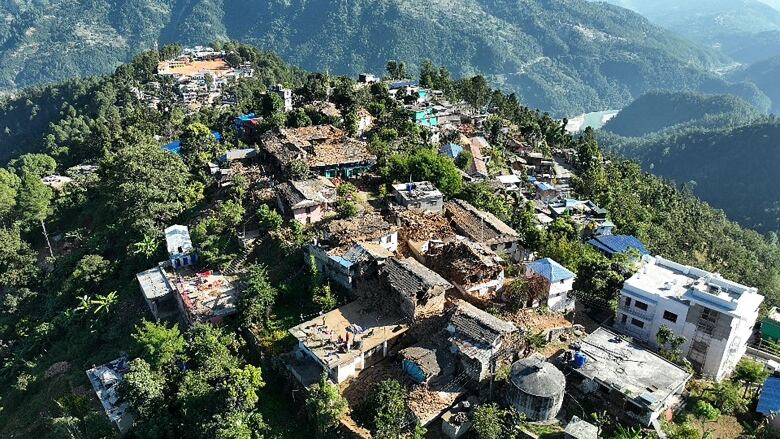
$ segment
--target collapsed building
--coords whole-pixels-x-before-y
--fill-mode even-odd
[[[395,299],[402,313],[412,321],[431,316],[444,314],[445,293],[452,288],[451,284],[439,275],[412,258],[401,259],[389,258],[381,269],[381,276],[387,289],[392,292],[391,296]]]
[[[108,363],[94,367],[86,371],[86,373],[93,388],[100,401],[102,406],[112,425],[122,434],[126,433],[132,428],[134,421],[129,405],[121,396],[118,390],[121,383],[124,379],[125,374],[129,368],[129,364],[126,357],[122,357]]]
[[[455,239],[440,245],[431,246],[425,256],[425,264],[451,282],[462,295],[478,300],[489,300],[498,292],[503,290],[505,278],[501,259],[495,252],[480,244],[463,239]]]
[[[353,291],[357,283],[376,273],[380,265],[395,252],[398,246],[398,228],[386,222],[381,215],[374,213],[366,213],[355,218],[334,220],[322,226],[322,238],[309,245],[307,249],[308,254],[314,257],[319,270],[329,279],[349,291]]]
[[[506,252],[513,260],[518,261],[523,258],[523,249],[520,242],[520,235],[511,227],[492,214],[478,209],[466,201],[455,199],[445,203],[445,215],[451,222],[456,230],[473,241],[481,243],[487,246],[496,253]]]
[[[337,177],[351,178],[373,167],[376,162],[376,157],[369,152],[366,142],[348,137],[345,132],[329,124],[299,128],[282,129],[277,133],[271,132],[266,134],[261,140],[262,149],[279,172],[287,172],[297,161],[303,163],[310,173],[330,178]]]
[[[395,209],[393,213],[396,223],[399,227],[399,252],[403,254],[410,254],[420,261],[425,263],[425,255],[431,246],[443,244],[445,240],[450,240],[457,235],[448,220],[441,215],[428,211],[419,211],[407,209]]]
[[[496,371],[499,364],[509,357],[507,337],[519,330],[513,323],[498,318],[460,299],[451,314],[447,325],[448,339],[453,351],[459,357],[462,371],[474,381],[480,383]]]

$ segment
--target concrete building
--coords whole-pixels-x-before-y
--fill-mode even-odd
[[[567,425],[564,431],[564,439],[598,439],[599,435],[599,428],[596,426],[576,416],[573,416]]]
[[[525,274],[526,278],[540,277],[543,281],[545,290],[546,306],[551,310],[559,312],[568,312],[573,311],[575,304],[575,299],[572,293],[574,280],[576,279],[576,275],[555,261],[549,258],[545,258],[527,264]],[[539,306],[541,303],[537,303],[533,306]]]
[[[277,206],[283,214],[294,219],[303,224],[312,224],[321,221],[329,210],[331,204],[337,200],[337,194],[335,186],[329,179],[322,177],[299,181],[290,181],[279,184],[276,188]]]
[[[394,258],[389,258],[380,271],[382,278],[398,304],[402,314],[413,321],[422,318],[443,314],[445,302],[445,293],[454,287],[441,276],[410,257],[402,260]]]
[[[441,212],[443,208],[443,195],[431,182],[425,181],[419,182],[401,183],[393,185],[393,194],[397,203],[410,209],[419,210],[424,210],[436,212]]]
[[[165,234],[167,249],[171,266],[175,269],[186,266],[193,265],[197,262],[197,255],[193,246],[187,227],[183,225],[174,225],[165,229]]]
[[[529,357],[519,360],[512,365],[510,374],[507,398],[511,407],[518,412],[526,415],[528,420],[536,422],[541,421],[548,421],[554,419],[560,410],[564,399],[566,380],[563,373],[540,354],[534,354]]]
[[[157,265],[157,267],[141,272],[136,275],[138,281],[145,300],[150,310],[156,321],[164,320],[176,315],[177,307],[173,293],[174,291],[171,285],[163,267]]]
[[[607,410],[617,417],[626,418],[647,426],[663,416],[671,416],[673,408],[681,402],[681,395],[691,374],[639,345],[625,340],[616,334],[600,326],[592,333],[579,342],[579,350],[563,353],[564,359],[571,367],[572,372],[568,376],[569,383],[576,387],[587,396],[604,401]]]
[[[307,360],[312,361],[319,367],[319,371],[325,370],[333,381],[341,383],[350,378],[357,376],[359,372],[386,357],[391,347],[408,328],[403,317],[377,309],[369,304],[356,301],[294,327],[288,331],[298,340],[297,356],[300,361]],[[296,376],[302,382],[307,382],[312,377]],[[293,363],[291,370],[296,375],[296,368]]]
[[[744,354],[757,319],[760,305],[765,298],[754,289],[722,278],[719,274],[680,264],[659,257],[644,256],[642,269],[625,282],[620,294],[614,328],[656,347],[656,335],[661,326],[666,326],[675,334],[686,339],[681,349],[696,370],[719,381],[730,373]]]
[[[280,84],[276,84],[269,88],[269,92],[276,94],[283,100],[284,104],[284,111],[289,112],[293,110],[293,105],[292,90],[287,88]]]
[[[450,219],[455,229],[460,233],[473,241],[483,244],[496,253],[506,253],[515,261],[522,260],[525,252],[520,242],[520,235],[511,227],[492,214],[478,209],[466,201],[458,199],[454,199],[445,203],[445,216]]]

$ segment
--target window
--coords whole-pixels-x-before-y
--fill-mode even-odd
[[[633,318],[632,317],[631,324],[639,328],[644,328],[644,322],[643,322],[640,320]]]
[[[678,317],[677,315],[673,313],[668,311],[664,311],[663,315],[663,319],[664,319],[671,322],[676,323]]]
[[[634,301],[634,306],[639,309],[645,311],[648,309],[648,305],[645,303],[638,301]]]
[[[627,322],[627,315],[623,314],[621,318],[621,322],[622,324],[626,324]]]
[[[625,299],[624,303],[626,307],[630,307],[632,299],[629,297],[625,297]]]

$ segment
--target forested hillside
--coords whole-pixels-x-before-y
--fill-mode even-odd
[[[578,0],[525,0],[518,2],[495,0],[457,0],[425,2],[418,0],[269,1],[250,5],[238,0],[147,0],[78,2],[74,0],[12,3],[0,5],[7,26],[0,30],[0,89],[13,89],[87,74],[106,73],[137,51],[177,40],[189,44],[206,44],[216,40],[238,39],[278,53],[290,62],[308,69],[354,74],[363,71],[382,71],[386,59],[398,59],[414,66],[426,59],[449,68],[455,76],[481,72],[503,87],[518,93],[527,104],[561,116],[623,106],[647,90],[668,88],[740,95],[760,108],[769,106],[766,97],[750,84],[731,85],[708,71],[730,61],[716,52],[693,45],[662,30],[632,12],[620,8]]]
[[[780,133],[780,122],[772,116],[762,116],[740,101],[730,96],[709,96],[686,94],[654,93],[639,99],[629,106],[605,126],[598,136],[603,146],[624,156],[639,161],[645,170],[672,180],[716,207],[723,209],[729,216],[744,226],[764,232],[780,232],[780,186],[775,184],[776,170],[780,163],[780,151],[775,140]]]
[[[776,56],[757,62],[735,71],[729,77],[739,81],[750,81],[757,85],[773,102],[772,111],[776,114],[780,114],[780,77],[780,56]]]
[[[603,127],[603,131],[607,131],[621,136],[638,137],[672,128],[679,130],[689,127],[714,129],[745,124],[761,116],[758,111],[742,99],[729,95],[707,95],[689,92],[678,93],[672,92],[650,92],[642,96],[623,109]]]

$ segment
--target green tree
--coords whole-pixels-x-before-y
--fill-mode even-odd
[[[407,394],[402,385],[397,381],[393,379],[389,379],[381,382],[376,385],[370,398],[369,405],[371,409],[372,417],[372,432],[377,439],[398,439],[406,422],[408,409],[406,403]]]
[[[39,178],[54,174],[57,164],[54,158],[45,154],[35,153],[25,154],[9,162],[9,167],[15,169],[17,174],[21,177],[28,174],[34,175],[34,176]]]
[[[313,298],[314,303],[320,307],[323,312],[327,312],[331,310],[336,308],[337,304],[338,304],[337,299],[333,293],[329,284],[326,284],[320,288]]]
[[[502,420],[503,416],[503,411],[495,404],[484,404],[477,407],[473,415],[473,426],[478,439],[500,439],[502,436],[503,424]]]
[[[149,363],[154,369],[159,370],[173,365],[176,360],[183,354],[185,347],[185,341],[176,324],[169,328],[165,325],[147,321],[143,321],[140,325],[137,326],[133,334],[134,339],[141,352],[141,357]]]
[[[419,148],[412,153],[403,155],[398,154],[390,157],[383,173],[389,181],[409,181],[410,177],[414,181],[426,180],[431,182],[446,195],[453,196],[461,191],[463,184],[463,178],[460,172],[452,160],[439,154],[434,150],[426,148]]]
[[[0,167],[0,224],[6,224],[11,218],[11,213],[14,212],[14,208],[16,204],[17,191],[22,181],[13,173]]]
[[[348,411],[348,406],[347,402],[340,394],[339,387],[331,383],[326,373],[323,373],[321,377],[320,382],[312,386],[306,399],[306,405],[309,416],[315,426],[318,437],[326,437],[338,427],[340,418]]]
[[[745,390],[744,394],[746,397],[751,387],[756,387],[761,385],[771,373],[766,368],[763,363],[747,358],[743,358],[738,363],[732,375],[731,379],[737,382],[741,382],[744,386]]]
[[[261,228],[267,231],[277,231],[281,229],[283,222],[282,216],[275,210],[270,207],[266,204],[261,204],[257,211],[257,218]]]
[[[504,221],[509,220],[510,214],[510,207],[502,196],[487,182],[465,184],[459,196],[459,197],[467,201],[475,207],[489,212]]]
[[[42,183],[39,177],[31,173],[25,173],[22,177],[17,199],[17,210],[20,216],[20,220],[25,228],[30,229],[33,224],[40,224],[43,235],[46,241],[50,256],[53,256],[53,252],[45,225],[45,221],[52,212],[52,208],[51,204],[53,193],[51,189]]]
[[[167,386],[165,377],[162,373],[155,371],[144,359],[136,358],[129,363],[129,370],[124,374],[124,379],[120,387],[122,394],[137,415],[144,421],[152,420],[162,412],[163,408],[166,404],[166,390]]]
[[[181,151],[183,159],[194,173],[202,178],[205,178],[208,163],[215,160],[218,156],[224,152],[224,148],[215,138],[210,129],[205,125],[201,123],[191,123],[185,127],[180,137],[181,143]]]
[[[239,311],[243,324],[249,327],[265,325],[278,294],[277,290],[273,287],[268,279],[267,270],[263,265],[252,265],[246,272],[243,281],[245,289],[239,302]]]

